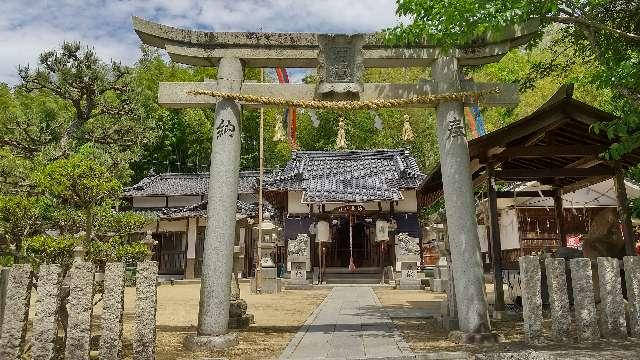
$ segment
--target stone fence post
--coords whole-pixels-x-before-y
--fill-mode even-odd
[[[135,333],[133,345],[134,357],[137,360],[153,360],[155,357],[156,321],[157,287],[158,263],[155,261],[144,261],[137,264],[136,295]]]
[[[123,263],[107,263],[105,268],[102,325],[102,334],[100,338],[100,350],[99,355],[101,360],[118,360],[121,358],[122,344],[122,331],[123,329],[122,318],[124,303],[124,281],[125,267]]]
[[[589,341],[598,340],[600,333],[598,326],[597,315],[595,304],[591,264],[591,260],[587,258],[570,259],[570,264],[574,304],[578,341]]]
[[[630,309],[629,315],[630,321],[630,333],[632,337],[640,338],[640,257],[636,256],[627,256],[623,258],[624,263],[625,277],[628,301]]]
[[[89,359],[90,345],[90,325],[93,306],[94,264],[89,262],[78,261],[74,263],[69,271],[69,287],[70,291],[67,306],[68,319],[66,344],[65,349],[65,358],[72,360]]]
[[[4,313],[6,301],[7,289],[7,285],[10,268],[4,267],[6,268],[0,268],[0,335],[1,333],[2,325],[4,317]]]
[[[58,322],[61,290],[62,278],[62,269],[59,265],[53,264],[44,264],[40,266],[38,274],[36,307],[35,316],[33,320],[33,330],[31,355],[33,360],[53,360],[56,356],[56,342],[58,334]]]
[[[621,284],[619,259],[604,257],[597,257],[599,281],[599,288],[601,303],[601,314],[604,326],[603,332],[606,337],[611,338],[623,339],[627,337],[626,321],[625,316],[625,307]]]
[[[94,264],[89,262],[76,261],[69,271],[69,294],[67,306],[68,318],[64,358],[71,360],[89,359],[91,332],[91,318],[93,306],[94,274]],[[61,300],[62,276],[62,267],[56,264],[44,264],[39,267],[38,278],[38,287],[32,333],[31,358],[37,360],[50,360],[61,357],[56,346],[58,335],[59,305]],[[32,282],[32,270],[30,264],[17,264],[8,269],[6,307],[0,337],[0,360],[17,360],[22,358],[24,350]],[[136,284],[136,320],[134,338],[134,360],[153,360],[155,356],[155,345],[157,265],[156,261],[145,261],[138,264],[138,274]],[[100,360],[117,360],[121,359],[122,341],[122,319],[124,304],[124,263],[108,263],[105,270],[102,330],[100,342]]]
[[[23,351],[29,308],[30,293],[32,282],[32,269],[30,264],[18,264],[11,267],[9,273],[7,284],[5,311],[2,326],[2,334],[0,338],[0,359],[7,360],[20,359]]]
[[[519,259],[522,286],[521,284],[522,293],[524,328],[525,341],[529,343],[538,343],[542,338],[542,325],[543,317],[542,310],[541,287],[541,276],[540,261],[537,256],[524,256]]]
[[[547,284],[551,311],[552,329],[553,337],[561,341],[568,339],[571,322],[570,305],[568,295],[566,275],[566,263],[564,258],[547,258],[545,261]]]

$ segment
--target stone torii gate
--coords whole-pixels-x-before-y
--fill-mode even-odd
[[[241,105],[251,105],[205,95],[193,95],[193,91],[213,91],[301,100],[357,100],[394,99],[466,91],[478,91],[499,88],[501,93],[484,96],[481,103],[485,106],[515,106],[518,102],[517,88],[510,84],[480,84],[464,80],[460,71],[462,66],[486,64],[497,61],[508,51],[529,41],[539,27],[535,22],[509,28],[499,35],[489,34],[477,41],[475,47],[446,50],[427,44],[398,47],[384,45],[379,34],[256,33],[204,32],[174,28],[133,17],[133,26],[143,43],[166,50],[173,61],[194,66],[218,66],[217,80],[198,83],[161,83],[159,89],[159,103],[170,108],[215,107],[215,116],[208,199],[208,217],[202,269],[200,307],[198,329],[199,345],[221,346],[234,342],[227,333],[230,284],[235,230],[235,213],[240,156],[240,131]],[[479,335],[490,332],[487,302],[484,295],[484,284],[467,141],[465,136],[463,107],[472,104],[458,100],[441,102],[435,105],[417,104],[413,107],[435,106],[437,113],[437,133],[440,151],[445,203],[451,248],[452,264],[460,329],[467,334]],[[276,84],[243,82],[243,67],[281,67],[318,68],[318,84]],[[424,79],[415,84],[389,84],[363,83],[362,77],[365,67],[430,67],[432,80]]]

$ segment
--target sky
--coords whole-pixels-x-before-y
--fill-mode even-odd
[[[14,86],[17,82],[17,65],[37,66],[38,55],[43,51],[57,48],[64,41],[80,41],[94,48],[98,55],[105,60],[113,59],[131,65],[138,59],[140,42],[132,28],[131,19],[133,15],[168,25],[190,29],[213,31],[333,32],[338,33],[372,32],[395,25],[400,20],[395,16],[395,0],[165,0],[129,1],[107,0],[0,0],[0,81]],[[298,81],[304,73],[292,70],[291,79]]]

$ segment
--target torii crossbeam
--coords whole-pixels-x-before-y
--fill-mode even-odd
[[[409,46],[391,46],[384,43],[380,34],[255,33],[205,32],[174,28],[133,17],[133,26],[143,43],[166,50],[173,61],[189,65],[218,67],[217,80],[198,83],[160,83],[159,104],[175,108],[198,107],[216,107],[208,199],[208,219],[203,258],[198,333],[202,345],[223,346],[226,340],[230,286],[235,230],[234,223],[240,155],[240,104],[234,101],[189,93],[194,90],[202,90],[308,100],[356,100],[389,99],[501,88],[500,93],[486,96],[481,100],[484,106],[512,106],[518,103],[517,88],[511,84],[478,84],[462,79],[461,66],[486,64],[497,61],[511,49],[526,43],[536,34],[539,24],[535,21],[508,28],[499,34],[487,34],[471,47],[444,50],[428,43]],[[434,105],[414,105],[436,107],[437,124],[446,211],[451,248],[452,264],[460,329],[472,340],[490,332],[487,303],[484,294],[484,284],[467,144],[464,134],[464,101],[444,101]],[[243,67],[284,67],[317,68],[319,84],[270,84],[243,82]],[[365,67],[418,67],[431,67],[432,79],[421,80],[416,84],[383,84],[363,83],[362,78]]]

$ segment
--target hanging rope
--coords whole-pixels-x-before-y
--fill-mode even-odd
[[[431,104],[446,101],[462,101],[469,98],[473,99],[492,94],[498,94],[501,90],[498,88],[488,90],[468,92],[459,92],[435,95],[419,96],[404,99],[400,98],[396,99],[381,99],[357,101],[334,101],[312,100],[298,100],[263,96],[259,96],[236,93],[230,93],[217,91],[197,90],[192,90],[186,91],[187,94],[196,95],[202,95],[264,105],[301,107],[305,108],[324,109],[351,110],[388,108],[405,106],[419,104]]]
[[[347,148],[346,139],[345,129],[344,118],[340,117],[338,127],[338,132],[336,142],[336,149],[341,150],[345,149]]]
[[[283,123],[282,121],[277,120],[275,124],[273,139],[273,141],[277,142],[279,141],[283,141],[287,139],[286,132],[285,134]]]
[[[414,134],[410,125],[409,119],[409,115],[405,113],[404,118],[404,123],[402,131],[402,137],[403,141],[408,142],[412,141],[414,138]]]

